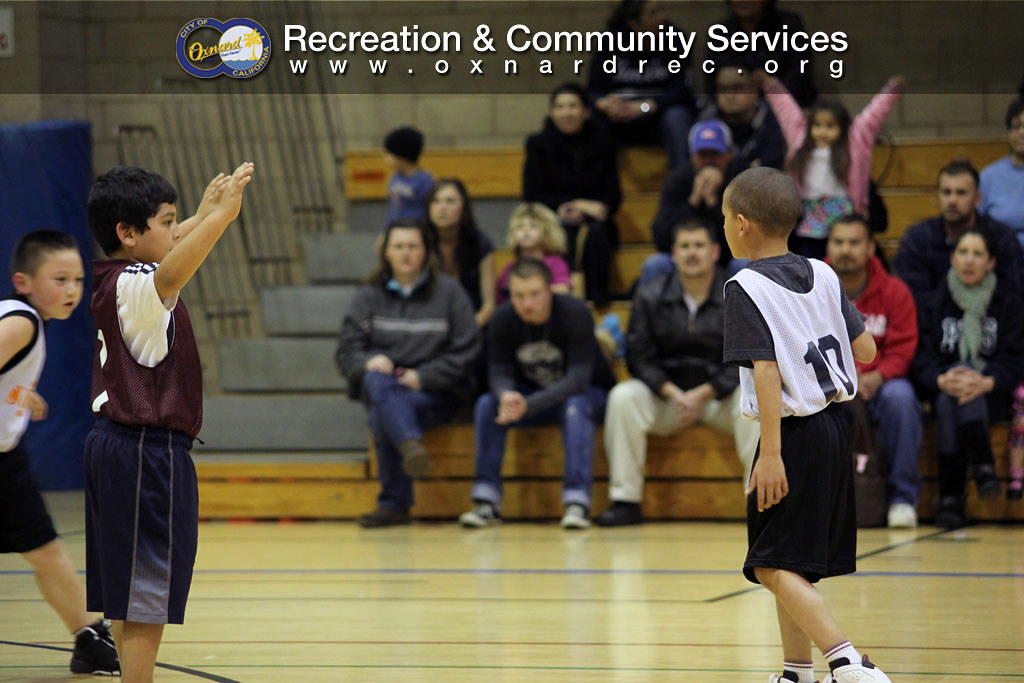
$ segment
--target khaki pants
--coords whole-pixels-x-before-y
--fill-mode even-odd
[[[641,380],[631,379],[616,385],[609,394],[605,425],[605,447],[610,469],[610,497],[613,501],[641,503],[643,495],[644,471],[648,433],[667,437],[681,428],[675,408],[654,394]],[[740,390],[738,388],[722,400],[710,400],[705,404],[698,422],[733,435],[736,442],[736,450],[744,469],[744,487],[749,480],[755,451],[760,435],[760,423],[743,419],[740,413]]]

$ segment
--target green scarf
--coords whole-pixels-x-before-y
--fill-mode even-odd
[[[981,322],[988,308],[996,286],[996,275],[992,272],[987,273],[981,283],[975,286],[967,286],[957,276],[952,267],[947,274],[947,283],[954,302],[964,311],[962,333],[959,343],[960,358],[980,372],[985,369],[986,361],[979,354],[982,342]]]

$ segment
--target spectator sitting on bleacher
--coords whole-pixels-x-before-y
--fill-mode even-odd
[[[812,79],[813,67],[810,63],[802,67],[800,61],[810,58],[812,53],[781,50],[772,53],[765,42],[759,42],[756,50],[727,50],[713,55],[716,65],[729,64],[742,67],[745,73],[751,73],[764,68],[766,61],[775,60],[780,66],[775,74],[802,107],[810,107],[815,101],[817,92]],[[771,36],[787,32],[804,31],[804,23],[797,13],[776,9],[776,0],[726,0],[731,15],[721,23],[728,29],[729,35],[742,32],[747,34],[762,31]],[[708,74],[706,78],[706,88],[709,93],[715,92],[715,74]]]
[[[955,244],[950,268],[944,281],[919,310],[920,339],[913,369],[918,388],[932,400],[936,422],[940,489],[940,505],[936,525],[947,530],[965,525],[964,498],[968,464],[980,499],[989,499],[999,495],[1000,485],[995,472],[989,428],[990,421],[1007,419],[1013,389],[1018,380],[1024,359],[1024,319],[1021,315],[1022,302],[1013,285],[993,272],[1000,255],[990,233],[971,227],[959,235]]]
[[[603,417],[608,391],[616,380],[598,347],[588,306],[578,298],[551,292],[551,272],[542,261],[527,258],[519,260],[510,271],[509,286],[511,300],[498,308],[488,333],[490,392],[479,397],[475,409],[475,475],[471,495],[476,506],[459,518],[465,527],[485,527],[499,522],[502,497],[502,469],[507,431],[511,427],[556,423],[561,426],[565,456],[565,470],[562,500],[565,512],[560,524],[569,530],[589,527],[595,427]]]
[[[663,182],[658,209],[652,226],[653,241],[659,252],[645,259],[638,286],[675,271],[671,255],[674,228],[681,223],[694,218],[703,220],[716,227],[717,241],[720,246],[719,264],[725,266],[731,261],[731,255],[722,235],[723,216],[721,206],[725,187],[734,177],[745,169],[744,162],[736,158],[728,125],[719,120],[707,120],[696,123],[690,133],[690,160],[670,172]]]
[[[896,274],[907,284],[915,298],[920,313],[923,301],[929,294],[942,286],[946,279],[954,245],[965,231],[977,228],[988,232],[1000,256],[995,265],[997,276],[1015,292],[1024,292],[1024,252],[1009,227],[976,210],[981,199],[978,189],[978,173],[970,163],[965,161],[952,161],[939,172],[937,182],[940,216],[924,220],[906,229],[900,241],[895,263]]]
[[[790,238],[790,250],[808,258],[824,258],[829,230],[836,219],[854,211],[863,214],[868,213],[871,160],[876,137],[887,116],[906,86],[906,81],[900,76],[893,76],[854,119],[842,104],[832,101],[820,101],[814,104],[808,117],[781,81],[760,71],[757,76],[763,87],[766,99],[779,122],[788,146],[786,170],[796,183],[803,203],[804,211],[800,221]]]
[[[782,130],[770,108],[759,96],[759,87],[752,71],[748,71],[735,64],[722,64],[719,59],[715,74],[715,87],[714,100],[700,112],[699,120],[717,119],[723,121],[730,129],[735,158],[743,170],[752,166],[766,166],[782,169],[786,151]]]
[[[543,261],[552,273],[552,291],[561,294],[570,294],[572,289],[571,273],[563,257],[566,247],[565,234],[555,213],[542,204],[535,202],[521,204],[514,209],[509,219],[508,246],[514,250],[515,260],[522,258],[532,258]],[[508,278],[515,261],[507,264],[497,279],[496,298],[498,304],[504,303],[508,298]]]
[[[622,201],[615,149],[604,131],[593,121],[586,92],[577,84],[567,83],[555,89],[550,98],[550,110],[542,131],[527,138],[523,177],[523,200],[529,202],[539,202],[556,212],[567,234],[567,261],[574,270],[583,270],[587,298],[602,306],[609,299],[611,259],[620,239],[613,217]]]
[[[360,526],[377,527],[411,523],[409,511],[413,503],[412,477],[424,476],[430,466],[429,456],[422,442],[422,431],[450,420],[455,415],[461,394],[468,394],[473,380],[471,370],[480,349],[480,331],[474,322],[470,301],[456,280],[434,270],[431,233],[419,222],[398,222],[386,228],[379,269],[368,284],[359,290],[343,320],[336,360],[352,398],[362,400],[366,405],[377,458],[381,487],[377,509],[358,518]]]
[[[434,238],[440,258],[440,267],[442,271],[458,279],[472,302],[478,327],[484,328],[490,320],[495,308],[495,279],[494,246],[489,237],[477,227],[468,193],[462,181],[456,178],[440,178],[428,198],[428,216],[427,225]]]
[[[427,211],[427,199],[435,181],[431,174],[419,167],[419,159],[423,149],[424,139],[420,131],[411,127],[401,127],[391,131],[385,138],[384,145],[387,152],[389,162],[394,172],[388,183],[388,212],[385,226],[400,220],[424,221]]]
[[[676,226],[672,256],[673,271],[637,289],[633,302],[627,333],[627,362],[632,378],[615,386],[609,396],[605,427],[605,448],[609,462],[612,507],[596,518],[600,526],[618,526],[641,523],[647,434],[668,435],[699,422],[734,435],[737,454],[744,470],[744,487],[749,477],[760,430],[758,423],[741,418],[738,367],[723,362],[725,272],[716,265],[720,248],[713,225],[693,218]]]
[[[693,76],[688,57],[684,58],[677,51],[635,50],[626,52],[615,50],[595,53],[591,58],[588,89],[595,106],[601,116],[609,121],[616,141],[622,144],[662,144],[666,149],[671,169],[687,159],[687,135],[697,108],[692,92]],[[643,32],[658,34],[664,26],[670,25],[661,0],[621,0],[607,24],[608,31],[621,35],[623,41],[631,33],[636,41]],[[606,72],[606,63],[614,59],[614,72]],[[670,62],[678,62],[679,69],[669,70]]]
[[[887,273],[877,257],[869,226],[862,215],[850,215],[840,219],[833,225],[828,242],[828,262],[837,273],[848,297],[866,318],[865,327],[873,336],[878,351],[872,363],[856,363],[858,391],[854,401],[865,401],[873,424],[878,430],[881,448],[888,464],[888,527],[907,528],[917,525],[916,508],[920,491],[919,463],[922,439],[922,422],[921,407],[908,376],[918,340],[917,313],[912,295],[904,283]]]
[[[981,201],[979,211],[1007,225],[1015,231],[1018,240],[1024,248],[1024,97],[1013,101],[1009,106],[1005,117],[1008,134],[1009,155],[984,168],[980,174],[980,187]]]

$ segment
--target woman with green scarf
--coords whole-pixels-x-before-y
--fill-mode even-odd
[[[929,298],[919,313],[920,339],[912,373],[922,393],[931,398],[936,421],[939,456],[940,507],[936,525],[947,530],[966,525],[964,505],[968,465],[980,499],[999,497],[1001,488],[995,472],[989,429],[990,421],[1006,419],[1015,385],[1024,366],[1024,310],[1021,298],[1008,283],[999,281],[994,271],[997,256],[992,238],[982,230],[970,229],[959,237],[951,257],[952,266],[947,275],[946,283]]]

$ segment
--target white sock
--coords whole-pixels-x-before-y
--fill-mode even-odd
[[[830,670],[834,670],[840,666],[844,666],[848,664],[860,664],[862,660],[861,656],[857,650],[853,647],[849,641],[844,641],[822,653],[829,664]],[[838,661],[844,659],[847,661]]]
[[[812,662],[798,662],[787,660],[783,661],[783,672],[790,672],[794,674],[798,677],[795,683],[815,683],[814,667]]]

